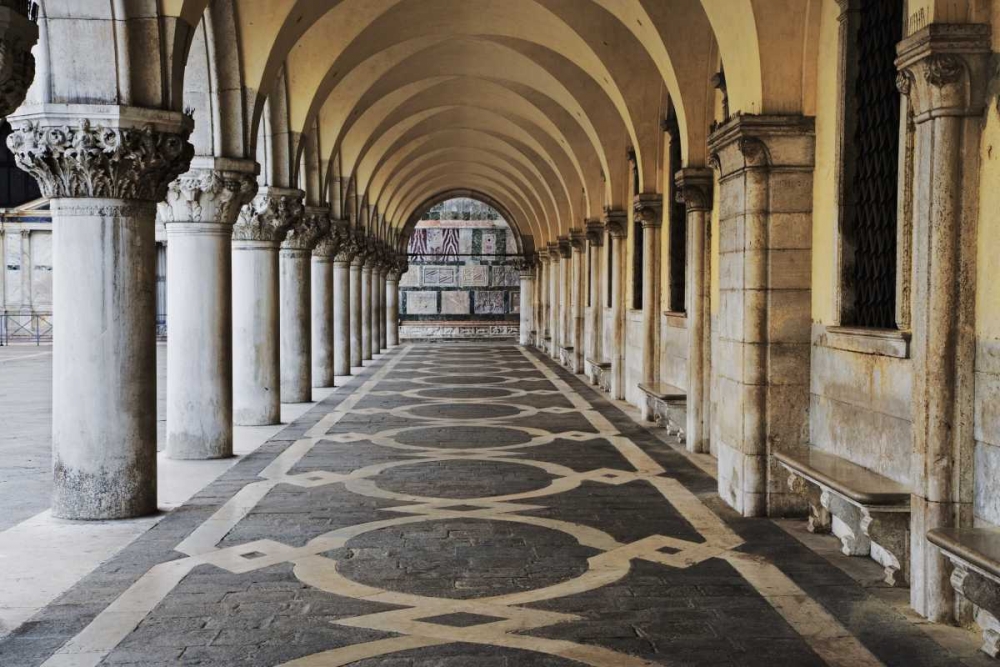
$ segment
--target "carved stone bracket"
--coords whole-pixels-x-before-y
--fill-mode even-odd
[[[558,251],[561,258],[566,259],[570,259],[572,252],[572,248],[570,240],[568,236],[560,236],[558,239]]]
[[[165,202],[158,203],[158,218],[165,223],[184,222],[234,224],[242,207],[251,202],[258,189],[256,177],[259,167],[254,161],[201,158],[196,157],[192,162],[192,168],[169,184]]]
[[[793,492],[806,498],[809,508],[809,514],[807,528],[811,533],[824,534],[831,532],[831,515],[828,509],[823,506],[821,498],[822,493],[819,487],[809,482],[798,474],[790,471],[787,482],[789,489]]]
[[[602,222],[594,220],[587,221],[585,231],[586,239],[591,247],[600,247],[603,245],[604,231],[604,226]]]
[[[831,530],[840,539],[842,546],[842,554],[850,556],[865,556],[870,554],[871,545],[870,540],[861,527],[862,513],[860,508],[831,492],[827,489],[823,489],[820,498],[821,505],[832,515]]]
[[[170,183],[189,168],[195,150],[188,140],[193,127],[193,118],[179,113],[130,107],[53,104],[22,108],[20,113],[9,118],[13,130],[6,140],[18,166],[36,179],[43,195],[52,198],[96,198],[129,199],[156,202],[164,200]]]
[[[604,226],[609,235],[615,238],[624,238],[627,233],[627,213],[622,210],[616,210],[606,209],[604,213]]]
[[[949,557],[955,567],[951,576],[951,584],[955,591],[974,605],[976,609],[975,620],[982,630],[983,643],[980,650],[995,658],[1000,657],[1000,606],[1000,583],[972,569],[965,562]]]
[[[634,197],[633,202],[633,206],[636,218],[640,221],[643,228],[652,227],[658,227],[662,225],[663,213],[663,196],[660,194],[653,193],[651,194],[639,194]]]
[[[0,115],[8,116],[23,103],[27,90],[34,79],[35,71],[35,60],[31,50],[38,40],[38,27],[28,14],[31,5],[25,1],[0,3]]]
[[[234,240],[281,242],[290,228],[301,219],[303,211],[303,192],[299,190],[270,187],[261,188],[251,202],[242,209],[234,229]]]
[[[885,582],[891,586],[907,586],[909,581],[910,543],[910,512],[879,512],[865,506],[862,510],[861,528],[870,541],[878,545],[889,562],[883,563],[885,571]]]
[[[675,174],[676,198],[679,203],[683,203],[688,211],[706,211],[712,209],[714,178],[712,171],[706,168],[684,168]]]

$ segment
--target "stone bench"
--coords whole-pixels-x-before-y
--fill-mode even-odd
[[[611,363],[597,360],[590,358],[585,358],[586,369],[586,373],[590,379],[592,384],[599,387],[606,392],[610,392],[610,379]]]
[[[642,412],[659,425],[665,428],[669,435],[676,435],[679,439],[683,439],[686,420],[686,392],[678,387],[669,384],[656,382],[658,383],[639,383],[638,388],[645,394],[646,409]]]
[[[575,372],[573,357],[574,357],[574,346],[560,346],[560,360],[561,365],[573,372]]]
[[[949,528],[929,530],[927,537],[955,566],[950,581],[955,591],[974,606],[975,620],[982,630],[984,641],[982,651],[995,658],[1000,656],[1000,588],[1000,529],[971,528],[961,529]]]
[[[776,460],[791,473],[788,482],[790,490],[807,498],[810,508],[808,530],[817,533],[833,532],[841,541],[843,554],[853,556],[869,556],[885,567],[885,582],[893,586],[905,586],[908,582],[910,543],[910,492],[907,487],[870,470],[839,457],[811,447],[804,454],[775,453]]]

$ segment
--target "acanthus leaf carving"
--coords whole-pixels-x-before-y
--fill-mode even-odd
[[[273,188],[267,188],[255,196],[252,201],[241,209],[234,230],[234,240],[260,241],[281,241],[295,222],[301,218],[303,210],[301,191],[277,191]]]
[[[148,124],[140,127],[110,127],[83,119],[74,127],[67,125],[44,126],[40,121],[13,121],[14,129],[6,140],[18,166],[36,179],[43,195],[52,198],[104,198],[141,200],[159,202],[165,198],[169,184],[188,169],[194,150],[189,138],[192,124],[187,121],[178,132],[159,130]]]
[[[158,215],[163,222],[214,222],[224,224],[234,224],[241,208],[252,201],[258,189],[256,178],[253,173],[211,169],[195,169],[180,176],[168,185],[165,201],[158,204]]]
[[[961,58],[952,54],[933,54],[925,60],[924,77],[927,83],[938,88],[958,82],[961,78],[964,71],[964,66]]]

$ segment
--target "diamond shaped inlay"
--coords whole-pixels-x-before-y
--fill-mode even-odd
[[[419,621],[452,627],[464,628],[504,620],[503,618],[464,612],[457,612],[455,613],[419,619]]]
[[[463,512],[476,511],[484,508],[474,505],[465,504],[461,505],[449,506],[441,508],[445,510]]]

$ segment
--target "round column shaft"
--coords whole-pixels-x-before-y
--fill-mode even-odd
[[[311,288],[310,251],[306,249],[281,247],[279,258],[280,290],[280,338],[281,400],[286,403],[299,403],[311,401],[311,329],[310,294]]]
[[[397,270],[393,269],[387,274],[385,295],[386,297],[386,342],[388,349],[399,345],[399,332],[398,328],[399,312],[399,274]]]
[[[362,344],[362,331],[363,327],[362,316],[362,269],[363,259],[359,258],[351,262],[350,269],[350,363],[352,368],[361,367],[363,363]]]
[[[341,246],[333,262],[333,292],[334,360],[334,375],[344,376],[351,374],[351,328],[352,324],[351,305],[351,252],[350,245],[346,240]]]
[[[237,425],[271,425],[280,423],[280,409],[279,284],[278,251],[281,239],[302,214],[301,191],[269,187],[262,189],[250,204],[242,210],[234,231],[233,250],[233,274],[234,420]]]
[[[361,269],[361,293],[360,298],[361,304],[361,352],[363,360],[372,360],[372,266],[371,262],[367,262]]]
[[[332,258],[328,256],[319,256],[314,253],[312,260],[312,301],[311,305],[312,313],[312,378],[314,387],[334,387],[334,382],[333,287],[333,265]]]

